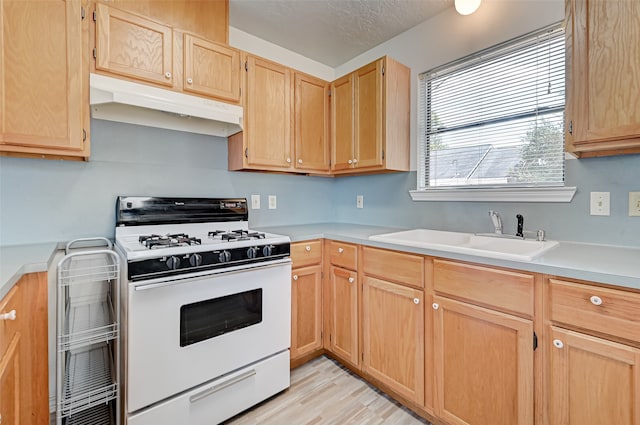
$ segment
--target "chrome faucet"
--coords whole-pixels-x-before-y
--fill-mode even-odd
[[[495,233],[498,234],[502,234],[502,222],[500,217],[498,213],[492,210],[489,210],[489,215],[493,223],[495,229]]]

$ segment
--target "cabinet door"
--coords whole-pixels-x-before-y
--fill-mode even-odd
[[[294,130],[295,146],[295,168],[300,171],[318,171],[323,172],[328,171],[330,158],[329,153],[330,144],[329,139],[329,84],[325,81],[303,74],[295,73],[295,99]]]
[[[230,47],[210,42],[193,36],[189,34],[184,34],[184,82],[182,90],[238,103],[240,99],[240,52]]]
[[[330,286],[331,319],[330,348],[333,353],[348,362],[357,367],[359,363],[358,336],[358,290],[357,273],[336,267],[331,267]]]
[[[355,71],[355,133],[354,137],[355,151],[355,167],[359,168],[370,167],[377,167],[382,165],[382,129],[383,115],[382,92],[383,77],[382,72],[383,60],[381,59]]]
[[[355,158],[354,147],[354,96],[353,91],[354,79],[353,74],[349,74],[331,83],[331,133],[332,153],[331,170],[336,171],[345,170],[353,168],[353,159]]]
[[[292,95],[291,69],[253,56],[248,56],[246,62],[247,82],[246,87],[244,119],[245,123],[244,140],[246,151],[247,165],[252,166],[286,170],[292,169],[291,131],[292,117],[291,101]]]
[[[551,326],[549,342],[550,346],[549,389],[547,396],[547,402],[550,408],[550,423],[554,425],[636,425],[640,424],[640,350],[635,348]]]
[[[299,268],[292,270],[292,293],[291,354],[292,360],[319,349],[322,347],[321,333],[322,329],[322,292],[321,265]]]
[[[83,45],[86,41],[87,32],[83,30],[81,0],[59,0],[42,2],[30,1],[2,0],[0,4],[1,33],[0,76],[0,114],[1,120],[0,151],[4,151],[84,157],[88,156],[88,144],[83,126],[88,130],[88,101],[86,94],[88,71]]]
[[[424,296],[422,291],[365,276],[363,280],[362,321],[363,343],[363,371],[385,384],[402,396],[423,405],[424,393]]]
[[[433,296],[434,319],[436,387],[436,414],[450,424],[461,425],[530,425],[534,424],[533,397],[533,325],[532,321],[441,297]]]
[[[20,333],[16,333],[8,346],[7,351],[3,353],[0,359],[0,422],[10,424],[21,424],[20,412],[23,410],[21,398],[20,365]],[[27,417],[24,421],[30,421],[31,417]],[[21,385],[29,385],[27,382]]]
[[[640,2],[619,0],[611,1],[567,0],[568,23],[567,34],[567,112],[566,138],[568,150],[587,153],[608,150],[619,153],[616,149],[633,149],[640,153],[640,103],[637,93],[640,86],[640,12]]]
[[[169,86],[173,85],[172,31],[169,27],[143,17],[98,3],[96,7],[96,69],[148,82]]]

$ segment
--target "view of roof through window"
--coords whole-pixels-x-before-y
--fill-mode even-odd
[[[563,123],[565,90],[564,77],[564,35],[561,29],[553,27],[503,44],[423,74],[421,78],[421,128],[424,139],[421,148],[421,175],[418,187],[486,185],[495,186],[562,185],[564,181],[564,134]]]

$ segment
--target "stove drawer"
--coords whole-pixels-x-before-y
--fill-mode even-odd
[[[266,359],[236,371],[222,378],[217,379],[202,385],[187,392],[142,411],[129,416],[127,421],[127,425],[207,425],[219,423],[237,414],[279,392],[289,387],[289,351],[287,350]]]

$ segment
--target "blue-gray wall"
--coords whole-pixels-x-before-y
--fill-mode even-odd
[[[628,191],[640,191],[640,155],[574,160],[567,161],[567,185],[579,187],[572,203],[551,204],[527,203],[428,202],[412,202],[408,193],[416,184],[416,172],[366,176],[330,178],[275,174],[227,171],[227,144],[225,139],[97,120],[92,120],[92,160],[87,163],[1,157],[0,162],[0,244],[6,245],[50,241],[65,241],[78,237],[102,235],[113,237],[115,196],[122,195],[191,196],[216,197],[262,195],[262,209],[250,211],[250,225],[254,227],[335,221],[339,222],[482,232],[492,230],[487,210],[494,209],[502,215],[506,232],[515,230],[515,213],[525,215],[525,227],[530,229],[545,228],[550,239],[640,246],[640,217],[627,217]],[[611,191],[611,217],[589,216],[589,195],[591,191]],[[267,210],[267,195],[277,195],[278,209]],[[364,209],[355,209],[357,194],[364,195]]]

